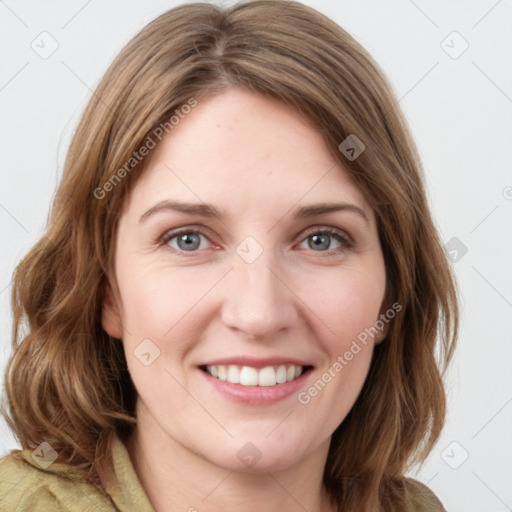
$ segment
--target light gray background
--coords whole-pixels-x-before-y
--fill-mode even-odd
[[[385,2],[348,0],[305,1],[335,20],[368,49],[390,78],[416,139],[426,168],[430,201],[445,244],[454,237],[458,260],[453,265],[459,282],[462,301],[461,333],[457,356],[449,376],[449,417],[443,436],[425,466],[415,477],[428,484],[442,499],[448,511],[485,512],[512,511],[512,395],[511,356],[512,280],[511,276],[512,232],[512,57],[512,4],[511,0],[459,1],[394,0]],[[65,152],[79,115],[105,69],[123,45],[150,20],[180,2],[156,0],[138,1],[64,0],[49,2],[0,0],[0,49],[1,165],[0,214],[2,249],[0,288],[0,364],[2,377],[11,348],[10,281],[14,266],[40,236],[60,172]],[[58,42],[58,49],[45,60],[30,47],[40,44],[45,30]],[[5,424],[0,421],[0,456],[18,446]],[[455,59],[464,44],[462,38],[470,45],[467,50]],[[469,250],[461,258],[461,243]]]

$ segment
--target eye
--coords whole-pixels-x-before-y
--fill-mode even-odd
[[[316,228],[308,233],[301,243],[302,246],[306,241],[309,247],[301,247],[329,255],[334,254],[338,254],[350,248],[354,245],[349,236],[342,231],[334,228]],[[200,230],[187,228],[182,230],[167,232],[160,239],[158,243],[161,246],[165,246],[174,251],[180,253],[188,253],[192,256],[200,250],[207,249],[210,242],[207,235]],[[336,247],[332,247],[333,242],[337,244]]]
[[[318,229],[317,227],[316,231],[313,231],[308,234],[302,243],[307,242],[308,248],[313,250],[316,252],[323,252],[327,254],[332,254],[341,252],[353,246],[353,243],[347,235],[341,231],[331,228],[326,228]],[[338,245],[336,247],[332,247],[333,238]]]
[[[160,241],[161,245],[168,245],[169,247],[178,251],[187,252],[193,252],[199,249],[205,249],[204,244],[202,244],[202,239],[208,240],[205,234],[204,235],[201,231],[188,229],[176,232],[170,232],[165,234]]]

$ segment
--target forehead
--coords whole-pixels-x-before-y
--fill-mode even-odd
[[[202,201],[217,205],[224,210],[234,209],[235,213],[252,211],[260,216],[274,208],[282,210],[299,202],[344,201],[356,203],[372,215],[363,195],[342,166],[334,160],[321,135],[301,114],[279,101],[239,89],[231,89],[216,96],[198,100],[198,105],[182,118],[149,156],[143,173],[132,192],[133,201],[149,206],[156,201],[172,198],[195,202]]]

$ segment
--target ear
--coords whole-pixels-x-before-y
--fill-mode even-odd
[[[378,333],[375,335],[374,340],[374,344],[376,345],[384,341],[387,335],[389,327],[389,323],[384,322],[383,320],[384,325],[384,329],[379,329]],[[380,314],[379,316],[379,320],[376,321],[379,322],[380,318]]]
[[[384,300],[379,313],[379,317],[376,319],[375,326],[378,330],[377,334],[374,337],[374,344],[378,344],[385,340],[388,333],[391,320],[387,312],[391,309],[389,300]]]
[[[102,309],[101,320],[103,329],[113,338],[122,339],[123,333],[121,320],[115,298],[109,285],[107,284],[104,289],[104,294],[102,302]]]

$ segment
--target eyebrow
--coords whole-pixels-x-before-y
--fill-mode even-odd
[[[160,202],[148,210],[140,217],[139,222],[141,222],[157,212],[168,210],[175,211],[191,215],[195,215],[207,218],[216,218],[220,220],[228,216],[225,211],[221,211],[212,205],[204,203],[189,203],[173,200],[165,200]],[[319,203],[298,208],[292,217],[297,220],[309,218],[327,214],[338,211],[346,211],[356,213],[368,224],[370,224],[368,217],[363,209],[353,204],[347,203]]]

